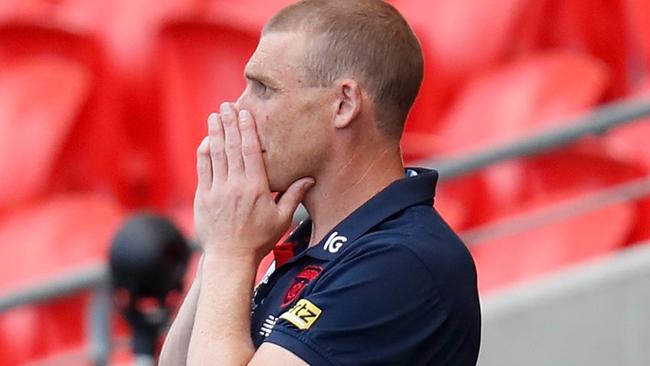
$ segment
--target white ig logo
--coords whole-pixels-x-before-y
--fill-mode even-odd
[[[343,244],[347,242],[347,237],[341,235],[340,237],[337,232],[333,232],[329,237],[324,245],[323,249],[326,250],[331,253],[336,253],[339,251]]]

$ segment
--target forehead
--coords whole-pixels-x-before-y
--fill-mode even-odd
[[[269,78],[279,81],[301,79],[304,75],[306,69],[304,64],[306,49],[306,37],[300,33],[290,32],[271,32],[262,36],[255,51],[246,65],[246,74],[251,74],[255,76]]]

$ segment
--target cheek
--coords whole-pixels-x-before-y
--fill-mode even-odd
[[[299,99],[299,97],[290,98],[278,95],[278,98],[257,104],[256,109],[251,111],[256,120],[258,132],[263,147],[269,150],[274,157],[284,159],[286,154],[304,153],[303,149],[313,143],[314,138],[320,133],[319,128],[323,127],[319,111],[322,115],[322,107],[306,103],[296,104],[295,99]]]
[[[260,143],[263,149],[269,149],[273,148],[273,136],[274,130],[272,120],[270,116],[266,110],[252,110],[251,113],[255,119],[257,132]]]

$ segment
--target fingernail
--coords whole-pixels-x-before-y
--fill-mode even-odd
[[[246,122],[248,119],[248,112],[246,110],[243,110],[239,111],[239,121],[242,122]]]
[[[221,112],[228,110],[230,106],[230,103],[227,102],[223,102],[220,107],[220,111],[223,111]]]
[[[307,190],[311,188],[315,183],[316,182],[312,179],[313,180],[308,180],[308,181],[304,183],[304,190]]]
[[[211,124],[215,124],[217,120],[217,114],[215,113],[211,113],[208,118],[208,123]]]

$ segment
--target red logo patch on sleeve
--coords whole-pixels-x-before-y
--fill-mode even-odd
[[[295,278],[293,282],[289,287],[283,299],[281,306],[283,308],[287,306],[296,300],[306,286],[319,275],[322,271],[322,267],[320,266],[311,265],[304,268]]]

